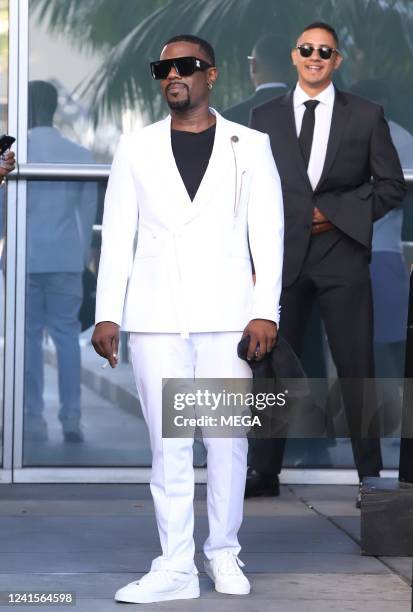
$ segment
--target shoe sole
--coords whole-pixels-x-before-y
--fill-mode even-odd
[[[124,597],[122,598],[115,595],[114,599],[119,602],[128,603],[155,603],[165,601],[179,600],[199,598],[200,596],[200,592],[199,588],[190,592],[161,593],[155,596],[151,596],[133,597],[128,598]]]
[[[251,590],[251,587],[248,588],[248,590],[239,591],[231,590],[226,590],[218,586],[217,585],[214,577],[213,574],[207,564],[205,562],[204,567],[206,573],[215,585],[215,590],[220,593],[222,594],[239,595],[246,595],[250,594]]]

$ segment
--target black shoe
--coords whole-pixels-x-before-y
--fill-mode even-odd
[[[251,468],[248,468],[247,475],[245,493],[245,498],[262,496],[271,497],[280,496],[279,479],[277,475],[265,475]]]
[[[80,419],[62,419],[62,424],[64,440],[67,443],[80,443],[84,442],[83,430],[81,424]]]
[[[362,491],[362,480],[359,484],[358,492],[357,494],[355,507],[358,509],[361,509]]]
[[[70,443],[80,443],[84,442],[84,437],[82,431],[65,431],[63,432],[64,440],[65,442]]]

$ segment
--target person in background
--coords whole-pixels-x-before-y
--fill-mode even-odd
[[[5,196],[6,176],[15,169],[16,162],[15,158],[15,154],[12,150],[7,150],[0,157],[0,237],[3,238],[5,231]]]
[[[81,423],[81,385],[80,376],[81,366],[79,341],[80,325],[78,317],[83,295],[82,276],[88,258],[97,205],[97,189],[95,183],[79,181],[29,181],[27,188],[27,279],[26,302],[26,350],[24,415],[25,435],[32,441],[43,441],[48,438],[47,423],[44,417],[44,369],[43,338],[47,331],[56,347],[57,359],[58,383],[60,405],[58,415],[66,442],[83,442],[83,433]],[[28,161],[39,163],[43,162],[92,163],[92,156],[88,150],[64,137],[52,123],[58,102],[58,93],[54,85],[45,81],[30,81],[29,86],[29,116]]]
[[[381,106],[339,90],[333,85],[332,77],[343,61],[336,31],[328,24],[316,21],[303,30],[290,55],[297,70],[298,82],[294,90],[252,110],[251,127],[269,134],[273,153],[282,181],[286,224],[280,332],[299,356],[313,302],[318,302],[333,359],[340,383],[360,486],[356,504],[361,505],[361,483],[366,476],[379,476],[382,467],[377,410],[371,381],[374,377],[373,340],[373,312],[369,264],[373,223],[402,204],[406,189],[400,162]],[[285,439],[255,440],[247,486],[258,495],[276,478],[281,469]]]
[[[252,109],[271,99],[286,93],[293,74],[291,66],[289,44],[285,38],[279,35],[265,35],[256,42],[249,58],[249,74],[255,90],[253,94],[241,102],[223,111],[223,116],[232,121],[248,126],[250,122]],[[304,341],[301,359],[305,372],[309,377],[324,378],[326,374],[321,321],[317,305],[315,305],[311,314]],[[328,464],[329,456],[325,440],[316,440],[311,444],[306,440],[295,439],[293,445],[294,459],[304,463],[318,461]],[[280,491],[278,476],[272,480],[265,489],[270,495],[278,496]],[[248,477],[245,495],[249,496],[251,481]],[[249,439],[250,445],[255,444]]]
[[[5,177],[11,172],[15,169],[15,156],[14,151],[8,150],[3,153],[0,159],[0,186],[4,187],[6,180],[5,182]]]
[[[4,240],[6,231],[5,224],[6,198],[6,178],[8,174],[14,170],[16,165],[15,154],[12,150],[7,150],[0,157],[0,239],[3,243],[0,260],[1,262],[0,266],[4,274],[5,257],[4,252]]]
[[[239,103],[223,111],[223,116],[229,120],[248,126],[252,109],[270,99],[278,96],[286,92],[288,87],[287,83],[290,71],[289,64],[288,42],[278,35],[266,35],[258,40],[248,58],[249,62],[249,71],[252,82],[255,88],[254,92],[251,96]]]
[[[401,206],[392,210],[375,222],[373,227],[372,254],[370,269],[372,283],[374,318],[374,340],[375,372],[378,379],[378,396],[382,420],[382,429],[385,436],[396,435],[401,419],[405,348],[409,292],[409,277],[403,249],[402,234],[404,207]],[[397,121],[397,112],[393,107],[392,101],[397,95],[395,86],[377,79],[365,79],[353,85],[351,91],[356,94],[382,105],[387,118],[392,139],[399,156],[402,168],[413,169],[413,135]]]

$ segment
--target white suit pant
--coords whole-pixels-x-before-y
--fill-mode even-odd
[[[237,357],[237,346],[242,334],[238,332],[207,332],[190,334],[189,338],[183,338],[178,334],[130,333],[131,355],[136,383],[143,414],[148,427],[152,452],[152,472],[150,485],[155,507],[156,517],[163,555],[156,560],[156,567],[186,572],[195,570],[194,559],[195,547],[193,538],[194,520],[193,501],[194,495],[193,438],[162,438],[162,378],[251,378],[251,370],[247,363]],[[237,534],[242,521],[247,462],[248,441],[246,437],[218,438],[202,438],[207,451],[207,503],[209,535],[204,545],[204,553],[209,560],[224,549],[238,554],[240,550]]]

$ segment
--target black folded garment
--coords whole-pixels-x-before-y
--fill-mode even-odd
[[[263,438],[306,437],[324,436],[326,428],[324,411],[315,404],[311,396],[311,391],[307,377],[299,359],[289,344],[282,336],[278,335],[275,347],[260,360],[247,361],[247,355],[250,338],[247,334],[238,344],[237,351],[238,356],[249,364],[253,374],[252,393],[262,401],[266,394],[280,395],[286,398],[286,403],[267,404],[262,409],[252,408],[252,414],[260,417],[260,426],[252,428],[248,436]]]
[[[308,396],[310,393],[307,377],[299,359],[289,344],[283,337],[278,334],[276,344],[270,353],[266,353],[262,360],[247,360],[247,355],[250,339],[249,335],[243,337],[238,344],[237,351],[238,357],[246,361],[250,366],[252,370],[254,379],[264,378],[277,380],[277,389],[281,386],[286,386],[289,397],[301,397]]]

